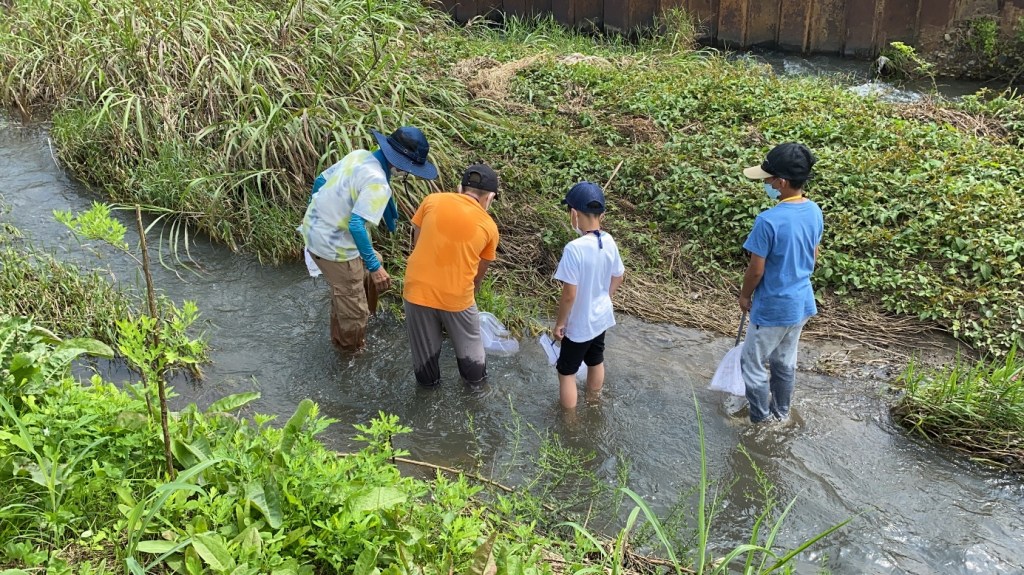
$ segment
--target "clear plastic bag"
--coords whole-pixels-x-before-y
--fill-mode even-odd
[[[745,385],[742,378],[741,367],[741,359],[743,344],[741,340],[747,320],[747,312],[743,312],[740,321],[735,341],[734,347],[728,351],[719,364],[710,384],[709,389],[726,392],[735,396],[745,396]]]
[[[740,362],[743,346],[742,342],[728,351],[719,364],[710,384],[709,389],[726,392],[732,395],[739,396],[745,396],[745,385],[742,378]]]
[[[484,348],[487,353],[498,355],[513,355],[519,351],[519,343],[509,332],[505,327],[493,314],[486,312],[479,312],[479,317],[481,337],[483,341]]]

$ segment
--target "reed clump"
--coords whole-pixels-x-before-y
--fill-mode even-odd
[[[421,31],[440,25],[442,16],[415,2],[305,0],[289,3],[252,1],[200,0],[186,3],[120,0],[93,3],[29,1],[12,5],[0,26],[0,101],[31,117],[41,112],[55,113],[54,134],[61,143],[60,157],[77,175],[120,201],[176,208],[193,224],[233,248],[245,247],[274,262],[298,255],[300,247],[294,228],[315,174],[352,148],[371,146],[370,131],[411,123],[422,127],[433,144],[432,157],[446,175],[456,170],[458,136],[488,118],[453,79],[430,67],[428,59],[411,51],[422,46]]]
[[[67,337],[92,337],[109,344],[115,341],[117,330],[116,321],[130,316],[135,308],[135,300],[95,271],[84,273],[75,265],[57,260],[52,255],[29,248],[7,246],[0,246],[0,315],[31,317],[37,325]]]
[[[893,407],[893,413],[902,424],[911,430],[967,453],[972,458],[1020,472],[1024,471],[1024,359],[1018,357],[1018,348],[1013,348],[1005,357],[974,362],[960,358],[949,368],[928,367],[913,361],[897,380],[905,387],[905,394],[900,402]]]

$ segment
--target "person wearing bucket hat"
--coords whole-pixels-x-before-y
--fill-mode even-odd
[[[370,230],[383,220],[388,230],[393,232],[397,226],[398,212],[390,185],[392,175],[405,172],[426,179],[437,178],[437,169],[428,159],[429,145],[422,131],[416,127],[404,126],[387,136],[376,131],[372,132],[380,147],[374,151],[356,149],[325,170],[315,179],[310,200],[302,223],[297,229],[304,239],[306,249],[311,259],[323,274],[331,288],[331,341],[339,348],[346,351],[357,351],[363,347],[368,316],[376,311],[378,293],[389,289],[391,280],[372,245]]]
[[[794,387],[798,342],[802,329],[810,317],[817,313],[813,289],[810,279],[815,266],[824,229],[823,215],[819,206],[804,195],[804,186],[812,176],[816,158],[803,144],[789,142],[775,146],[760,165],[746,168],[742,173],[749,179],[761,181],[767,196],[778,203],[757,216],[743,247],[750,255],[739,297],[740,311],[749,312],[750,323],[741,353],[740,368],[746,391],[751,422],[758,423],[774,420],[788,421]]]
[[[565,410],[573,410],[577,404],[576,374],[582,362],[587,365],[586,388],[588,395],[596,395],[602,390],[605,374],[604,355],[606,330],[615,325],[611,298],[623,282],[625,269],[616,243],[609,233],[600,228],[606,208],[605,196],[600,186],[584,180],[571,187],[561,203],[567,206],[570,224],[579,237],[567,243],[553,278],[563,284],[553,336],[562,343],[556,363],[556,370],[558,374],[560,403]]]
[[[422,201],[413,217],[413,249],[408,259],[403,289],[404,307],[415,376],[420,385],[432,387],[441,383],[439,360],[442,343],[442,327],[448,333],[453,345],[461,378],[468,384],[480,384],[486,380],[486,357],[475,298],[490,263],[495,259],[499,236],[497,225],[488,213],[489,208],[499,191],[499,176],[487,165],[477,164],[468,167],[463,173],[462,182],[454,193],[431,193]]]

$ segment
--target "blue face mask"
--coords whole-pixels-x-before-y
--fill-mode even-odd
[[[781,192],[773,187],[765,181],[764,185],[765,192],[772,200],[777,200],[781,194]]]

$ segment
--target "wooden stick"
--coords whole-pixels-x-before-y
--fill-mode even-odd
[[[620,161],[613,171],[611,175],[604,185],[603,189],[604,193],[607,193],[608,188],[612,182],[622,165],[625,160],[620,160]]]
[[[499,483],[491,479],[481,476],[477,474],[473,474],[453,468],[425,462],[410,459],[401,457],[395,457],[394,460],[398,462],[424,467],[447,472],[456,475],[460,474],[471,478],[477,481],[491,485],[509,493],[515,493],[514,489]]]

